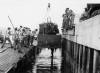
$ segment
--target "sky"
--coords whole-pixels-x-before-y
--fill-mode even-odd
[[[51,21],[57,24],[58,24],[59,28],[61,28],[62,24],[62,14],[64,13],[65,9],[69,7],[69,8],[73,10],[78,17],[82,12],[83,14],[84,8],[85,8],[87,3],[100,3],[100,0],[0,0],[0,29],[5,31],[7,27],[12,27],[12,26],[8,18],[8,15],[12,21],[13,25],[14,25],[14,27],[22,25],[23,26],[27,26],[31,28],[33,31],[36,28],[38,28],[39,24],[45,22],[46,22],[46,18],[48,14],[47,12],[47,8],[49,1],[51,4],[51,8],[49,12],[50,13]]]

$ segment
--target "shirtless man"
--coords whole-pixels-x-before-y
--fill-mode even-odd
[[[7,30],[6,29],[6,34],[5,39],[2,46],[0,47],[3,48],[7,40],[8,40],[8,41],[10,44],[12,48],[12,44],[10,39],[11,33],[11,28],[9,26]]]

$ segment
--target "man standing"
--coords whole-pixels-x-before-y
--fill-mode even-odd
[[[70,11],[68,7],[67,9],[66,7],[65,14],[63,14],[62,18],[63,16],[63,24],[62,28],[66,29],[66,30],[70,27],[68,27],[70,23],[70,17],[69,16],[70,12],[68,11]]]
[[[69,26],[72,26],[74,23],[75,15],[73,11],[71,10],[69,10],[70,14],[69,12],[70,21]]]
[[[19,38],[21,43],[23,36],[23,27],[21,25],[20,28],[18,30]]]
[[[12,48],[12,44],[10,39],[11,33],[11,28],[9,26],[8,29],[7,28],[5,39],[1,48],[3,48],[7,40],[8,40],[9,44],[10,42],[10,44]]]
[[[14,47],[17,48],[18,48],[18,44],[20,43],[19,37],[19,33],[17,27],[15,28],[14,39]]]
[[[1,30],[0,31],[0,43],[3,43],[4,39],[4,37]]]

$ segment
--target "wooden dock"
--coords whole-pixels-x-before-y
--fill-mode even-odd
[[[15,64],[17,64],[19,60],[21,60],[26,53],[28,53],[28,51],[31,50],[29,49],[33,47],[28,48],[22,47],[21,49],[22,53],[19,53],[18,50],[14,50],[13,48],[9,48],[9,44],[6,44],[4,48],[0,48],[0,73],[6,73],[13,67],[17,65]],[[0,46],[1,46],[1,45],[0,44]],[[8,47],[8,48],[7,49],[7,47]]]

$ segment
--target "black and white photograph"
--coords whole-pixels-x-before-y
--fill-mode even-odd
[[[100,0],[0,0],[0,73],[100,73]]]

